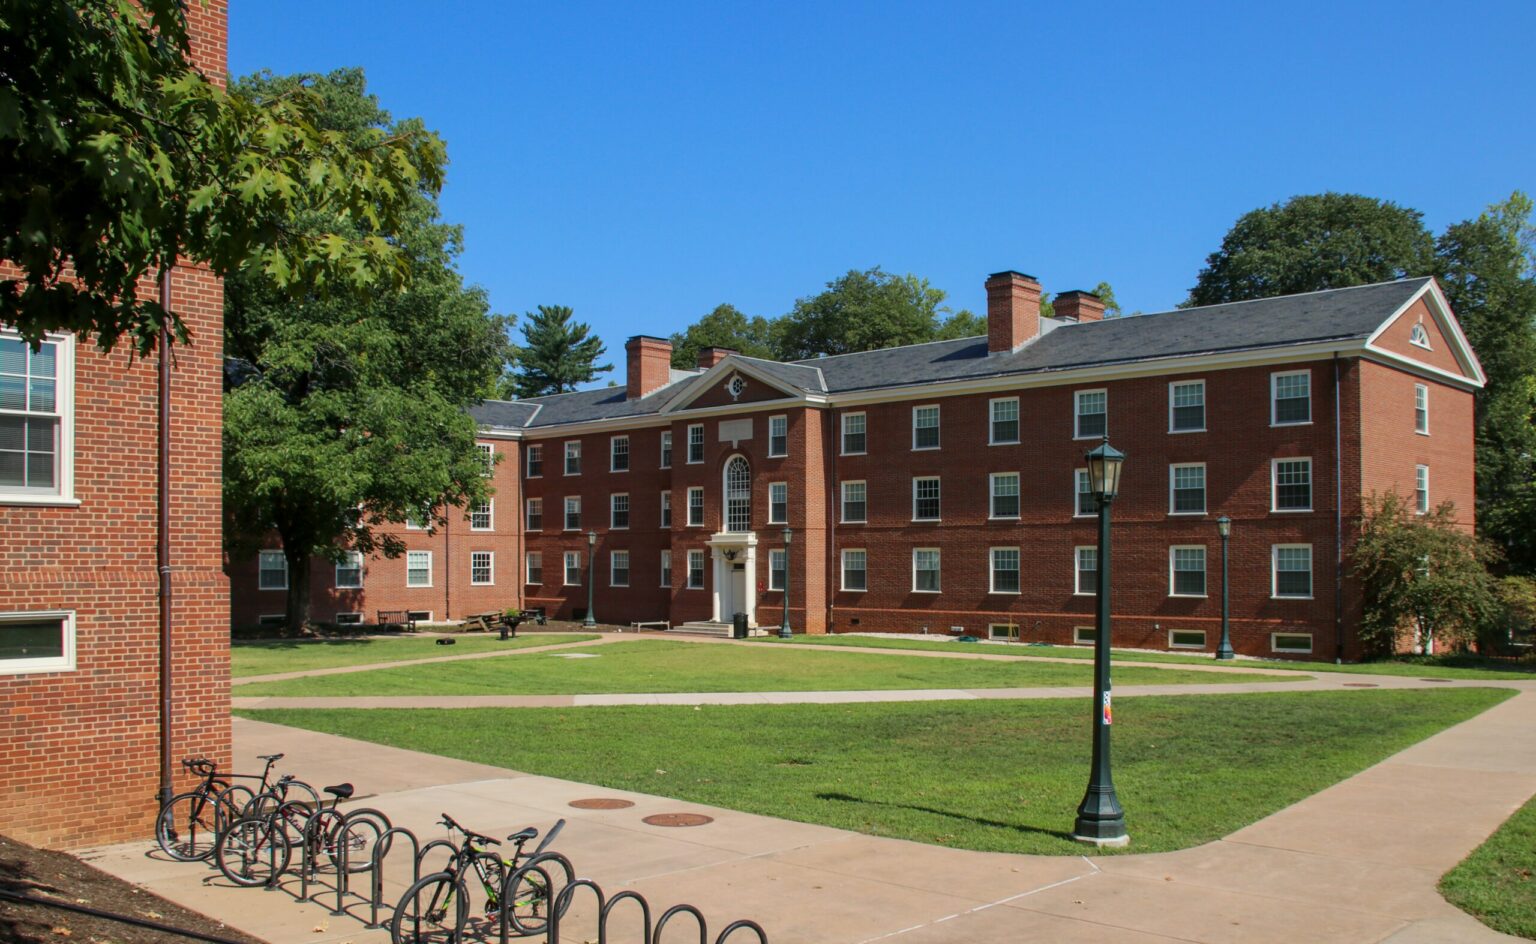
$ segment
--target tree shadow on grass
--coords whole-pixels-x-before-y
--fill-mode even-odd
[[[861,798],[841,793],[823,792],[815,795],[819,799],[871,806],[904,809],[931,814],[949,819],[960,820],[978,825],[1015,832],[1055,837],[1069,842],[1073,841],[1071,833],[1061,830],[1044,829],[968,815],[919,805]]]

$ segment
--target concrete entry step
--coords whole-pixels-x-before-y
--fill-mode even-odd
[[[732,634],[732,624],[723,622],[701,621],[695,621],[672,626],[667,632],[673,634],[697,635],[730,638]],[[747,631],[750,636],[767,636],[767,631],[761,628],[752,628]]]

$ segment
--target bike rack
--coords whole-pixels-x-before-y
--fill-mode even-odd
[[[668,908],[654,924],[650,923],[651,909],[646,899],[636,891],[624,890],[608,899],[600,887],[590,879],[579,878],[574,880],[559,893],[552,904],[545,935],[545,944],[560,944],[560,919],[569,908],[578,889],[585,888],[592,890],[598,905],[598,931],[597,944],[608,944],[608,922],[616,906],[625,900],[633,900],[639,904],[644,922],[642,944],[659,944],[665,928],[675,916],[685,914],[692,916],[697,921],[700,944],[709,944],[706,919],[697,907],[687,904],[678,904]],[[767,934],[761,926],[752,920],[741,919],[728,924],[714,940],[714,944],[723,944],[736,932],[745,930],[754,934],[760,944],[768,944]],[[503,920],[501,944],[507,944],[506,924]]]
[[[511,888],[516,882],[529,873],[536,872],[543,876],[546,889],[551,883],[550,874],[543,865],[554,860],[563,866],[562,874],[575,876],[574,868],[568,858],[559,853],[541,851],[549,845],[547,841],[540,845],[533,855],[522,865],[505,877],[499,891],[501,905],[498,923],[500,944],[508,944],[511,936],[510,917]],[[641,898],[641,905],[645,912],[647,930],[649,926],[649,907]],[[551,832],[551,836],[559,831],[563,819]],[[550,901],[551,915],[556,902]],[[620,894],[636,897],[633,893],[626,892]],[[601,898],[601,889],[597,891]],[[644,944],[649,944],[649,938]]]

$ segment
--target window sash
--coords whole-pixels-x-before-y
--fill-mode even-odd
[[[625,529],[629,528],[630,507],[628,494],[620,493],[610,495],[610,527],[614,529]]]
[[[688,442],[687,447],[688,451],[687,460],[690,465],[704,462],[704,428],[702,424],[695,424],[688,427]]]
[[[472,552],[470,566],[470,581],[471,585],[481,586],[494,584],[494,558],[492,552]]]
[[[921,406],[913,408],[913,449],[937,449],[940,445],[940,414],[938,406]]]
[[[990,401],[990,424],[989,443],[994,444],[1014,444],[1019,442],[1019,402],[1017,398]]]
[[[702,589],[704,585],[704,555],[702,551],[691,549],[688,553],[688,589]]]
[[[665,469],[670,468],[672,464],[672,435],[671,431],[663,431],[660,435],[660,468]]]
[[[614,437],[610,440],[610,471],[617,472],[628,471],[630,466],[629,438],[626,436]]]
[[[1173,579],[1172,594],[1184,596],[1203,596],[1206,592],[1206,556],[1204,547],[1174,547],[1172,551],[1172,561]]]
[[[867,450],[867,416],[863,413],[855,413],[842,415],[842,454],[847,455],[864,454]]]
[[[672,584],[672,575],[671,554],[670,550],[663,549],[660,553],[660,586],[666,588],[670,588]]]
[[[1075,594],[1097,595],[1098,547],[1080,547],[1075,549],[1075,585],[1074,590]]]
[[[1278,546],[1274,549],[1275,597],[1310,597],[1312,593],[1312,555],[1310,546],[1291,547]]]
[[[1311,463],[1309,459],[1292,460],[1276,460],[1274,471],[1274,506],[1276,510],[1309,510],[1312,504]]]
[[[769,491],[769,515],[768,522],[772,524],[782,524],[787,522],[788,492],[787,483],[771,483]]]
[[[1075,429],[1074,438],[1094,438],[1103,436],[1107,428],[1107,391],[1077,391],[1074,397]]]
[[[1426,385],[1415,384],[1415,432],[1428,434],[1428,389]]]
[[[615,550],[610,553],[610,586],[617,587],[628,587],[630,582],[630,565],[629,552],[625,550]]]
[[[990,486],[990,518],[1019,518],[1021,509],[1020,492],[1020,476],[1016,473],[997,473],[989,476]]]
[[[842,552],[842,576],[841,589],[847,591],[867,591],[867,551],[860,549],[847,549]]]
[[[471,511],[470,518],[470,530],[488,531],[493,529],[493,512],[492,499],[477,504]]]
[[[529,585],[542,585],[542,552],[532,551],[525,554],[525,583]]]
[[[936,477],[919,477],[913,479],[913,519],[921,521],[928,520],[940,520],[941,508],[940,479]]]
[[[672,515],[671,494],[670,490],[663,490],[660,494],[660,527],[665,528],[671,528],[672,524]]]
[[[526,501],[525,521],[526,521],[525,529],[529,531],[537,531],[542,530],[542,498],[531,498]]]
[[[262,590],[286,590],[288,586],[288,567],[285,554],[281,551],[264,550],[258,553],[258,587]]]
[[[13,494],[38,496],[63,494],[63,442],[64,400],[67,396],[63,343],[44,340],[36,352],[14,335],[0,335],[0,491]]]
[[[432,587],[432,551],[407,551],[407,564],[406,583],[407,587]]]
[[[582,582],[582,565],[580,552],[565,552],[563,561],[564,565],[564,586],[579,586]]]
[[[845,482],[841,484],[842,494],[842,504],[841,521],[845,523],[864,523],[867,519],[867,484],[861,480],[856,482]]]
[[[542,445],[538,444],[529,444],[527,454],[527,476],[531,478],[542,476]]]
[[[1077,469],[1076,476],[1075,513],[1079,516],[1089,516],[1098,514],[1098,501],[1092,490],[1092,483],[1087,469]]]
[[[1173,383],[1170,389],[1170,430],[1178,432],[1203,430],[1205,426],[1205,413],[1204,382],[1200,381]]]
[[[566,497],[564,508],[564,530],[580,530],[581,524],[581,501],[579,497]]]
[[[1272,375],[1273,405],[1273,421],[1275,425],[1307,423],[1311,421],[1310,406],[1310,373],[1304,373]]]
[[[783,549],[769,549],[769,574],[768,589],[772,591],[783,591],[785,583],[785,553]]]
[[[570,441],[565,443],[564,450],[564,475],[576,475],[581,473],[581,441]]]
[[[1206,470],[1204,465],[1176,465],[1171,467],[1171,488],[1172,494],[1171,513],[1206,513],[1206,489],[1205,474]]]
[[[1417,514],[1427,514],[1430,510],[1429,487],[1429,467],[1420,464],[1415,470],[1415,502]]]
[[[363,585],[363,561],[361,553],[356,551],[345,552],[342,560],[337,562],[334,566],[333,582],[336,589],[361,589]]]
[[[768,422],[769,431],[768,452],[769,457],[782,457],[787,456],[787,416],[770,416]]]
[[[1020,591],[1021,580],[1020,569],[1020,553],[1018,548],[993,548],[990,553],[991,593],[1016,593]]]
[[[689,487],[688,492],[688,526],[703,526],[705,506],[704,499],[704,491],[702,487]]]
[[[918,549],[913,551],[913,565],[914,579],[913,588],[915,592],[940,592],[940,567],[941,555],[938,549]]]

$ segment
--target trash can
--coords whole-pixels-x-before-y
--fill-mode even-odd
[[[745,613],[738,612],[733,615],[733,628],[732,637],[736,639],[744,639],[748,637],[747,617]]]

